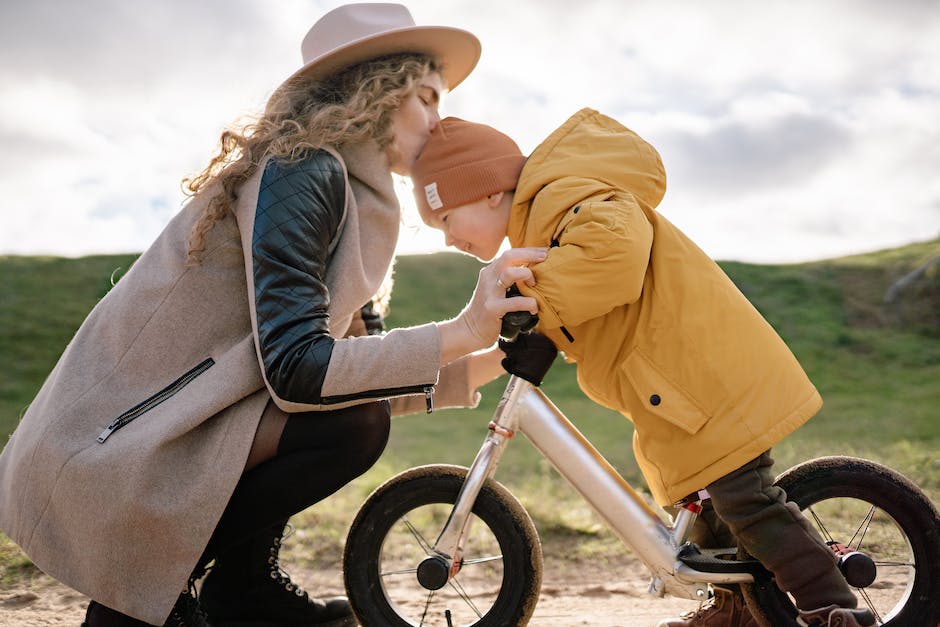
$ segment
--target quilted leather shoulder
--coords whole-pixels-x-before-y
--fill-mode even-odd
[[[326,273],[332,245],[339,235],[345,214],[346,184],[343,166],[333,154],[321,150],[298,162],[269,161],[261,179],[252,240],[254,293],[259,345],[267,382],[273,394],[291,402],[318,403],[334,342],[329,333],[329,294],[326,285]]]

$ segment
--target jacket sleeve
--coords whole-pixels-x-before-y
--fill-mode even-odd
[[[253,227],[251,246],[258,348],[267,386],[279,408],[289,412],[314,411],[405,395],[420,395],[428,406],[438,377],[440,349],[437,325],[427,324],[376,335],[335,339],[330,335],[329,296],[326,280],[331,248],[342,227],[346,196],[346,180],[342,164],[327,151],[320,151],[305,160],[293,163],[269,162],[262,175]]]
[[[468,377],[467,357],[463,357],[447,365],[440,370],[439,379],[433,395],[433,409],[462,408],[476,408],[481,400],[481,393],[470,385]],[[426,399],[420,396],[398,396],[391,399],[391,412],[393,417],[416,413],[424,413],[427,409]]]
[[[533,267],[537,284],[532,288],[520,286],[522,292],[537,298],[539,306],[540,326],[547,329],[576,325],[605,314],[618,306],[636,301],[641,293],[653,240],[653,227],[630,192],[611,191],[600,197],[595,197],[570,208],[560,220],[545,261]],[[540,199],[536,197],[531,211],[538,212]]]
[[[288,163],[269,160],[261,179],[252,238],[253,273],[259,348],[268,384],[276,397],[297,403],[318,404],[334,343],[329,331],[329,295],[325,281],[330,245],[341,226],[345,204],[345,174],[337,159],[325,151],[318,151],[303,161]]]

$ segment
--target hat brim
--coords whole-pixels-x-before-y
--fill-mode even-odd
[[[284,85],[299,78],[322,78],[352,65],[385,55],[410,52],[430,55],[442,68],[442,75],[450,91],[466,78],[477,64],[481,53],[481,44],[475,35],[462,29],[439,26],[414,26],[387,31],[377,35],[361,38],[311,60],[284,81]]]

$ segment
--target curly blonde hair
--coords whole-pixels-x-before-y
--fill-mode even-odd
[[[296,161],[312,150],[328,146],[336,148],[372,139],[383,151],[393,142],[389,118],[417,88],[417,84],[430,73],[441,71],[434,60],[423,54],[404,53],[381,57],[352,66],[326,78],[312,79],[300,76],[279,87],[269,100],[262,114],[247,118],[236,127],[226,129],[221,135],[217,152],[201,172],[182,181],[186,195],[194,196],[204,191],[213,194],[192,229],[189,240],[188,262],[198,263],[207,234],[214,225],[232,211],[240,185],[253,175],[265,158],[274,157],[287,161]]]

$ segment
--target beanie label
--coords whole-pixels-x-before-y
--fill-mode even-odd
[[[435,210],[441,209],[443,205],[438,192],[436,182],[432,182],[424,186],[425,195],[429,206]]]

